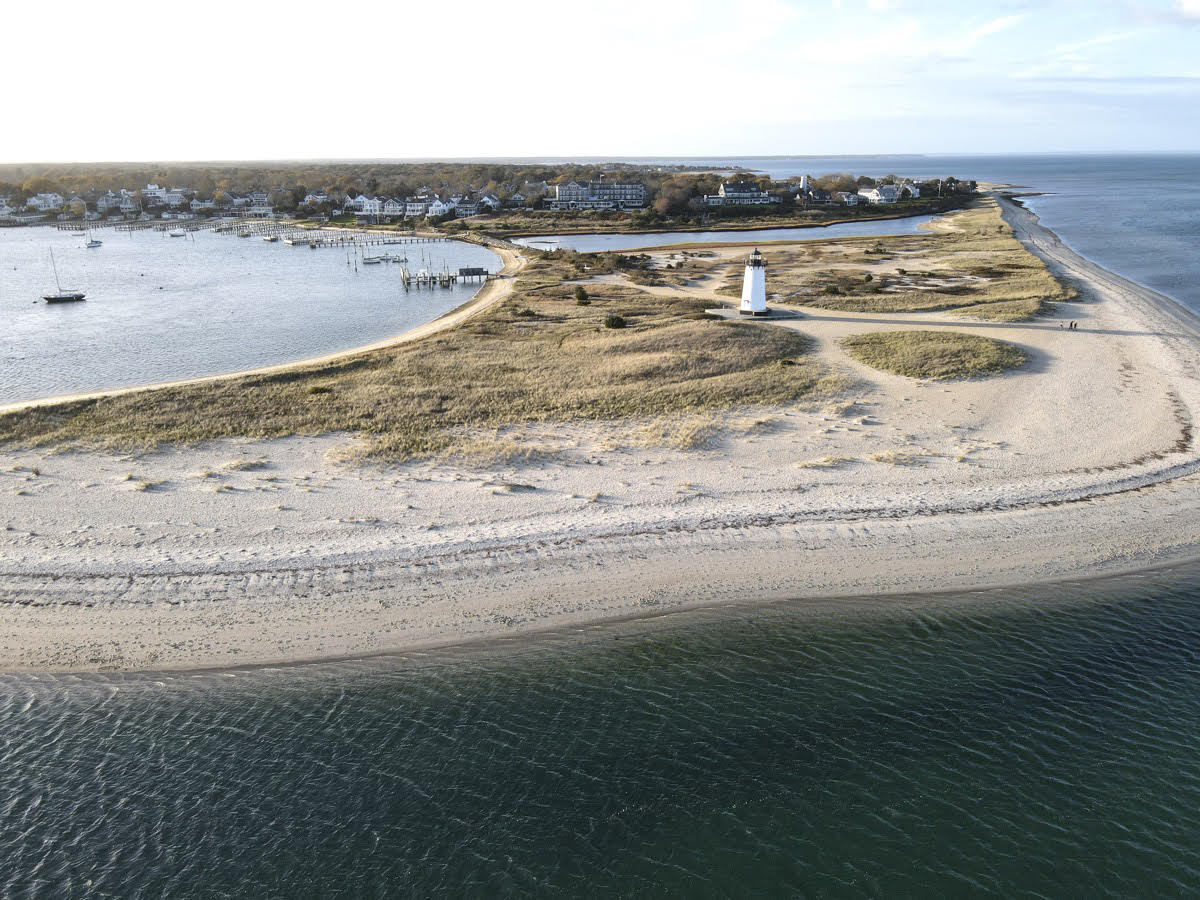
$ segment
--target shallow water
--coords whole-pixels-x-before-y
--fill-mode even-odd
[[[513,644],[394,659],[189,676],[0,678],[0,896],[164,896],[742,896],[1187,895],[1200,879],[1200,566],[1138,577],[925,600],[907,597],[816,614],[797,602],[685,616],[647,633],[627,626]]]
[[[515,243],[540,249],[570,249],[582,252],[621,251],[666,245],[714,242],[734,242],[747,243],[777,241],[798,241],[871,236],[904,235],[917,233],[934,217],[925,215],[865,222],[855,222],[813,227],[735,231],[667,232],[643,234],[608,234],[542,235],[515,239]]]
[[[428,321],[470,299],[480,288],[475,282],[446,289],[403,290],[400,280],[401,264],[348,265],[348,250],[298,247],[201,231],[182,239],[151,230],[127,233],[106,229],[95,232],[104,246],[86,250],[83,236],[44,227],[0,229],[0,403],[222,373],[297,360],[383,340]],[[409,269],[478,266],[497,271],[501,264],[496,254],[475,244],[448,242],[367,247],[368,254],[407,253]],[[55,286],[50,256],[52,248],[63,287],[86,289],[89,298],[83,303],[47,305],[39,298]]]

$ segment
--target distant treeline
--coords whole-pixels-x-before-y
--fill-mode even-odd
[[[644,183],[647,188],[647,206],[642,215],[655,217],[706,216],[731,217],[748,213],[738,208],[706,209],[703,196],[717,193],[722,182],[752,182],[779,195],[785,208],[791,207],[801,179],[795,177],[779,183],[762,174],[743,172],[705,172],[689,166],[644,166],[616,163],[582,165],[569,163],[499,162],[450,163],[437,161],[392,163],[360,162],[142,163],[0,164],[0,196],[9,196],[19,204],[33,194],[55,192],[65,196],[140,188],[149,183],[180,188],[199,198],[266,190],[277,210],[295,209],[309,193],[327,192],[331,199],[356,195],[407,197],[427,190],[438,193],[491,192],[504,201],[519,193],[534,208],[542,197],[553,194],[553,185],[573,181],[607,180]],[[854,192],[861,188],[901,181],[896,175],[878,179],[837,172],[810,178],[810,189]],[[922,199],[947,198],[975,191],[975,182],[948,178],[919,181]]]
[[[149,183],[184,188],[199,196],[210,197],[218,191],[240,194],[258,190],[303,196],[312,191],[339,195],[408,196],[426,188],[436,191],[489,191],[502,198],[514,193],[545,192],[545,186],[576,180],[596,180],[603,176],[609,180],[640,181],[651,187],[687,169],[683,166],[642,167],[616,163],[597,165],[521,163],[449,163],[445,162],[363,163],[282,162],[278,163],[218,163],[0,164],[0,194],[10,194],[19,199],[41,192],[55,192],[66,195],[140,188]]]

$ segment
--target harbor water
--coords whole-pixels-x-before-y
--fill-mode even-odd
[[[85,235],[44,227],[0,229],[0,404],[53,396],[217,374],[289,362],[378,342],[422,324],[469,300],[481,288],[478,282],[406,291],[400,280],[402,268],[457,272],[459,267],[501,268],[498,255],[477,245],[454,241],[316,249],[198,230],[176,239],[154,229],[123,233],[108,228],[93,232],[103,246],[88,250]],[[63,287],[86,290],[85,302],[48,305],[40,297],[56,288],[51,252]],[[408,257],[408,262],[364,265],[361,257],[385,254]]]

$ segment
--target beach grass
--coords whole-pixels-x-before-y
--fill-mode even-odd
[[[701,299],[656,297],[619,284],[588,284],[588,305],[578,305],[572,279],[612,269],[616,262],[592,254],[534,254],[507,298],[456,327],[421,341],[286,370],[28,408],[0,416],[0,442],[12,446],[68,446],[133,449],[230,437],[260,438],[340,432],[360,435],[366,456],[400,459],[449,453],[474,432],[527,423],[646,419],[763,404],[782,404],[833,397],[845,388],[847,381],[808,356],[812,341],[793,331],[711,320]],[[603,327],[615,315],[625,323],[623,328]]]
[[[938,230],[931,234],[823,242],[810,248],[781,250],[769,254],[768,291],[786,301],[831,310],[864,313],[951,312],[969,318],[1005,322],[1026,321],[1048,312],[1054,302],[1074,299],[1077,291],[1055,279],[1044,264],[1016,239],[992,198],[979,198],[971,208],[942,219]],[[741,287],[730,284],[717,292],[734,297]]]
[[[1028,361],[1028,353],[1008,342],[959,332],[919,330],[903,330],[852,335],[842,339],[841,344],[852,357],[876,369],[916,378],[940,380],[969,378],[991,375],[1020,367]]]

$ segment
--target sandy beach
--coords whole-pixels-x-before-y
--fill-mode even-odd
[[[1200,553],[1200,460],[1192,429],[1200,401],[1196,318],[1169,300],[1079,257],[1021,208],[1005,203],[1005,215],[1020,239],[1081,292],[1050,317],[1019,323],[980,322],[938,313],[875,315],[811,309],[758,327],[797,329],[817,339],[817,356],[858,384],[843,401],[819,407],[746,408],[716,419],[711,440],[696,450],[665,449],[638,438],[640,424],[525,427],[520,435],[540,450],[534,462],[484,467],[435,461],[383,467],[345,462],[357,439],[343,434],[258,441],[228,440],[137,455],[9,450],[0,461],[0,670],[68,671],[190,668],[304,660],[410,649],[753,598],[819,598],[968,589],[1116,573],[1193,557]],[[924,382],[871,370],[850,358],[836,342],[847,334],[915,326],[985,335],[1016,343],[1032,357],[1027,367],[1005,376],[961,382]],[[401,339],[450,326],[504,289],[501,282],[468,307]]]

